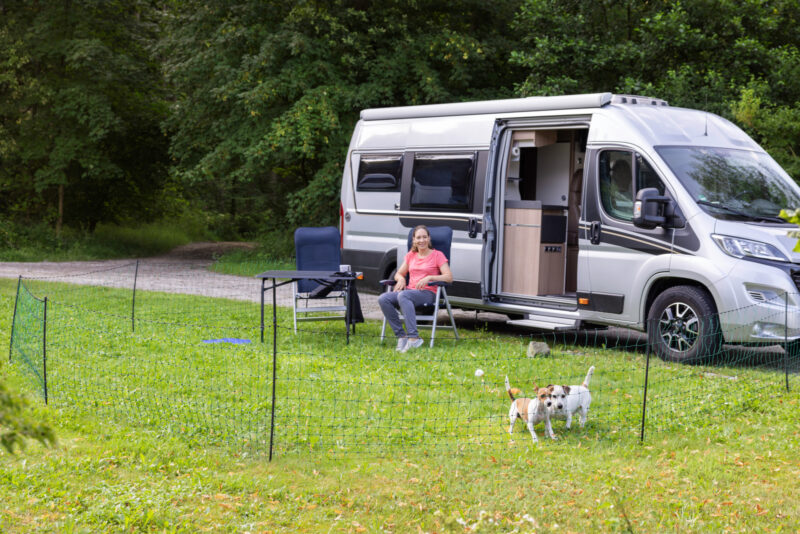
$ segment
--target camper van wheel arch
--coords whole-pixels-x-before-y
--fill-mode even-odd
[[[648,342],[658,356],[667,361],[690,363],[701,363],[707,361],[718,353],[721,347],[722,339],[719,321],[713,299],[704,288],[690,285],[678,285],[667,288],[655,298],[649,310],[647,321]]]
[[[397,268],[396,265],[392,264],[384,271],[384,278],[382,279],[390,280],[394,280],[397,272]]]

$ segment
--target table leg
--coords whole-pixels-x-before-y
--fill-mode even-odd
[[[276,294],[277,279],[273,279],[273,284],[272,288],[273,292],[273,355],[272,378],[272,390],[271,411],[270,432],[269,455],[269,461],[271,462],[273,455],[274,423],[275,419],[276,385],[277,346],[277,344]]]
[[[264,343],[264,330],[265,326],[264,321],[264,303],[265,281],[262,277],[261,292],[260,298],[261,308],[260,312],[261,316],[261,342]]]
[[[273,279],[272,294],[273,292],[273,350],[276,351],[277,341],[277,308],[276,297],[277,283],[277,279]]]
[[[352,281],[348,280],[346,282],[346,312],[345,316],[346,326],[346,344],[350,345],[349,344],[350,327],[352,314],[352,310],[351,287]]]

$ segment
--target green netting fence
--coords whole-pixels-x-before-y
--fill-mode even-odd
[[[43,398],[46,403],[48,399],[47,386],[47,345],[46,341],[47,309],[47,298],[39,298],[33,295],[27,287],[23,285],[21,277],[18,281],[10,339],[9,361],[19,361],[24,368],[32,386]]]
[[[449,452],[477,446],[528,447],[532,439],[520,421],[509,436],[509,398],[504,385],[506,375],[513,386],[532,396],[534,385],[580,385],[591,366],[596,367],[589,386],[592,398],[587,424],[581,429],[577,413],[568,431],[561,419],[554,419],[555,443],[545,436],[541,425],[535,429],[542,447],[577,446],[599,440],[634,440],[721,423],[729,415],[755,409],[796,385],[800,360],[788,333],[798,318],[791,316],[789,302],[798,296],[785,296],[765,317],[764,306],[751,306],[700,319],[717,328],[703,332],[712,351],[693,361],[670,361],[656,357],[645,333],[616,328],[537,334],[509,330],[502,324],[460,317],[460,340],[438,332],[435,346],[406,353],[395,353],[393,340],[379,341],[380,322],[370,320],[347,338],[341,321],[321,322],[293,333],[290,308],[277,308],[277,329],[267,320],[266,343],[260,343],[260,282],[255,279],[221,280],[218,287],[210,287],[206,277],[172,273],[169,265],[122,263],[102,275],[104,285],[91,285],[99,273],[76,273],[69,283],[46,279],[19,279],[9,354],[15,371],[57,408],[202,445],[228,447],[242,454],[390,454],[412,448]],[[730,324],[749,332],[758,327],[766,333],[763,344],[720,345],[720,336],[736,335]],[[529,355],[530,342],[545,342],[551,351],[546,355]],[[200,283],[210,296],[193,295]]]

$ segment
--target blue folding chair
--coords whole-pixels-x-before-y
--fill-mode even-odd
[[[302,227],[297,229],[294,235],[295,243],[296,267],[298,271],[322,271],[337,272],[340,268],[340,232],[335,226],[327,227]],[[346,321],[347,301],[346,290],[337,288],[329,292],[324,291],[317,295],[323,284],[313,280],[298,280],[293,285],[293,301],[294,331],[297,332],[297,322],[302,321],[315,321],[341,319]],[[315,302],[322,303],[317,305],[311,305]]]
[[[430,347],[433,347],[437,328],[452,329],[455,339],[459,339],[451,306],[447,294],[446,287],[451,285],[445,282],[433,282],[429,285],[436,286],[436,297],[433,303],[416,307],[417,328],[431,328]],[[428,227],[431,239],[432,248],[441,251],[452,265],[450,261],[450,255],[452,239],[452,228],[444,226]],[[438,318],[441,307],[447,311],[450,324],[439,324]],[[379,283],[386,287],[385,291],[391,291],[396,282],[395,280],[383,280]],[[409,231],[407,242],[407,250],[411,249],[413,237],[413,229]],[[381,332],[381,342],[385,337],[387,321],[384,317]],[[404,319],[401,312],[400,319]]]

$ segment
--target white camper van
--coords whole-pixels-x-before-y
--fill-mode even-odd
[[[715,352],[721,343],[780,343],[800,339],[800,254],[792,251],[797,240],[788,233],[796,227],[777,218],[780,209],[800,207],[800,188],[759,145],[729,121],[707,112],[672,107],[655,98],[604,93],[363,110],[352,137],[343,174],[341,197],[342,261],[365,273],[368,285],[390,276],[406,252],[407,231],[418,224],[451,226],[454,231],[450,262],[455,281],[448,291],[453,306],[506,313],[516,325],[549,330],[577,329],[586,324],[617,325],[647,331],[657,353],[665,359],[686,360]]]

